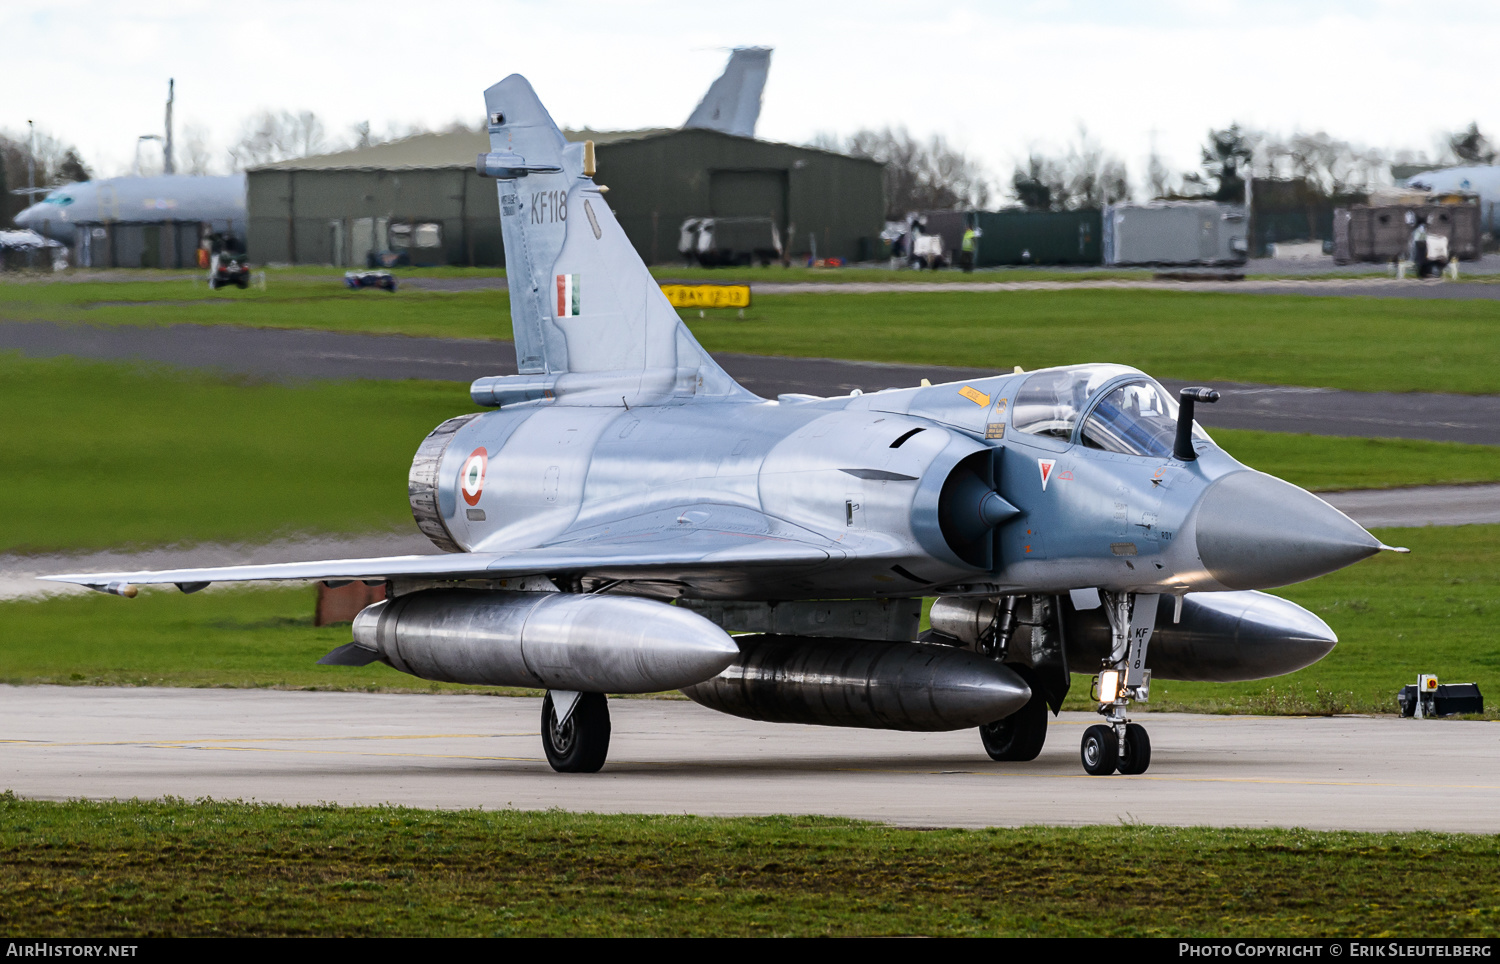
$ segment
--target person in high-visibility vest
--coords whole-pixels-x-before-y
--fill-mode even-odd
[[[960,264],[964,272],[968,273],[973,271],[976,239],[980,234],[975,227],[971,226],[965,228],[962,238],[960,256]]]

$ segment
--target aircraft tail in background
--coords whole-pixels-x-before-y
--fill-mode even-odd
[[[716,79],[684,125],[685,128],[711,129],[738,136],[753,137],[762,102],[762,95],[768,74],[772,47],[744,47],[734,49],[722,75]]]

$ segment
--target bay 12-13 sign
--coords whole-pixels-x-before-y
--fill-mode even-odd
[[[672,284],[661,284],[661,289],[675,308],[746,308],[750,306],[750,286],[746,284]]]

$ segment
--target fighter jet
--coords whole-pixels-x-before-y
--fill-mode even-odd
[[[460,414],[435,428],[418,448],[407,478],[414,521],[446,554],[46,577],[127,596],[152,583],[194,592],[216,581],[291,579],[384,583],[388,597],[357,614],[350,643],[324,656],[323,664],[383,664],[424,679],[543,688],[542,747],[555,770],[593,773],[605,764],[611,729],[605,694],[679,690],[715,710],[759,720],[925,731],[976,728],[994,760],[1035,759],[1075,672],[1091,674],[1101,722],[1084,732],[1080,754],[1088,774],[1144,773],[1150,761],[1150,738],[1127,714],[1155,679],[1242,680],[1290,673],[1327,655],[1337,638],[1316,615],[1261,591],[1328,573],[1388,548],[1350,519],[1304,490],[1241,465],[1194,424],[1193,407],[1218,397],[1210,388],[1185,389],[1178,400],[1146,374],[1122,365],[1086,364],[830,398],[790,395],[764,400],[735,383],[695,340],[632,248],[595,181],[591,145],[567,142],[525,79],[514,74],[485,91],[491,151],[477,157],[478,171],[497,180],[519,374],[481,378],[470,389],[482,412]],[[923,597],[936,597],[927,633],[917,634]]]

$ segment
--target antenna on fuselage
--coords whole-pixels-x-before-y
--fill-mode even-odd
[[[1221,396],[1219,392],[1205,387],[1188,387],[1182,389],[1179,395],[1180,403],[1173,455],[1178,461],[1188,462],[1196,460],[1197,455],[1192,445],[1195,402],[1212,403],[1217,402]]]

